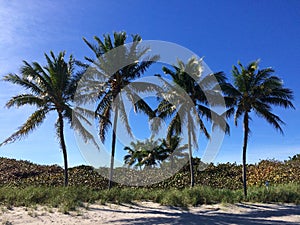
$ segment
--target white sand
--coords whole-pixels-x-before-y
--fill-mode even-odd
[[[141,202],[134,205],[116,205],[112,204],[104,205],[100,205],[94,204],[89,206],[88,210],[82,208],[69,214],[64,214],[55,209],[51,209],[44,207],[39,207],[36,209],[21,207],[16,207],[10,210],[3,207],[0,211],[0,224],[42,224],[49,225],[78,224],[82,225],[91,224],[132,224],[137,225],[168,224],[207,224],[226,225],[231,224],[248,225],[252,224],[275,225],[300,224],[300,205],[296,206],[291,204],[249,204],[251,203],[228,205],[206,205],[198,207],[191,207],[188,211],[174,207],[160,206],[159,204],[148,202]]]

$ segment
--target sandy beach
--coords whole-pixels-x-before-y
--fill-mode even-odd
[[[124,204],[120,205],[110,204],[105,205],[93,204],[88,206],[88,208],[81,208],[68,214],[64,214],[57,209],[49,208],[42,206],[36,208],[16,207],[8,209],[2,206],[0,220],[0,224],[43,224],[48,225],[79,224],[83,225],[94,224],[112,224],[116,225],[127,224],[143,225],[162,224],[210,224],[227,225],[231,224],[248,225],[252,224],[256,225],[260,224],[269,225],[300,224],[300,205],[296,206],[291,204],[265,204],[243,203],[231,205],[226,204],[206,205],[195,207],[190,207],[188,211],[175,207],[162,206],[158,204],[150,202],[141,202],[134,204]]]

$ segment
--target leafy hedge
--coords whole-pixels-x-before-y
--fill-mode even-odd
[[[57,165],[47,166],[34,164],[27,161],[3,158],[0,158],[0,185],[21,186],[63,186],[63,169]],[[297,155],[284,162],[273,160],[263,160],[256,164],[252,164],[248,165],[248,186],[264,186],[267,180],[271,185],[277,184],[300,183],[300,155]],[[216,188],[237,190],[242,188],[242,170],[241,166],[234,163],[226,163],[215,165],[209,164],[205,170],[201,171],[197,169],[201,163],[199,159],[194,159],[195,175],[195,181],[196,185],[202,185]],[[107,189],[108,180],[104,178],[90,166],[78,166],[69,169],[69,182],[70,186],[84,186],[96,189]],[[178,172],[162,182],[147,186],[149,188],[183,188],[188,187],[190,182],[189,169],[188,164]],[[127,170],[125,178],[130,184],[130,181],[136,179],[135,172],[136,171],[122,168],[118,172],[125,172],[121,170]],[[150,172],[156,175],[158,173],[155,169]],[[118,187],[122,187],[122,185],[114,184]]]

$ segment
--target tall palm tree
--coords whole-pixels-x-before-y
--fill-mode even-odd
[[[116,143],[116,135],[118,120],[119,117],[122,123],[124,124],[129,135],[131,135],[131,131],[123,99],[124,95],[119,93],[124,92],[127,98],[134,106],[135,112],[143,112],[153,117],[156,115],[146,103],[146,102],[139,98],[139,93],[151,89],[151,86],[135,82],[135,85],[130,85],[132,81],[141,76],[153,63],[159,59],[159,55],[145,57],[150,48],[139,46],[142,40],[139,35],[132,35],[132,43],[125,46],[127,37],[126,32],[116,32],[115,31],[113,41],[109,35],[104,35],[104,39],[103,41],[97,36],[93,37],[97,41],[97,46],[84,39],[85,42],[93,52],[97,59],[96,61],[91,58],[86,57],[86,60],[93,65],[96,69],[91,72],[92,75],[97,74],[97,78],[102,87],[97,90],[97,102],[96,114],[99,120],[99,135],[102,142],[104,142],[110,126],[112,126],[111,160],[110,164],[109,181],[109,190],[112,186],[113,173]]]
[[[188,135],[188,149],[190,169],[191,187],[194,187],[194,173],[192,159],[192,141],[195,149],[199,148],[198,147],[197,139],[195,130],[196,130],[197,125],[207,138],[211,138],[202,119],[205,118],[209,120],[213,118],[219,118],[221,123],[226,121],[216,113],[210,109],[208,98],[211,97],[217,97],[220,93],[216,91],[216,87],[219,83],[225,83],[226,79],[223,73],[210,74],[206,76],[202,76],[202,62],[193,57],[186,64],[179,59],[177,65],[173,66],[173,70],[163,67],[164,73],[170,75],[174,84],[180,88],[174,88],[173,84],[169,84],[165,82],[166,89],[166,94],[163,94],[162,100],[159,105],[157,110],[161,118],[167,118],[172,117],[171,121],[168,127],[168,140],[172,136],[182,134],[182,126],[184,126],[185,124]],[[226,125],[226,132],[230,128]],[[206,90],[202,90],[202,88],[206,88]]]
[[[238,61],[239,69],[235,65],[232,71],[234,86],[229,86],[223,90],[230,99],[231,97],[234,101],[234,121],[236,126],[239,118],[243,117],[244,136],[243,143],[242,159],[243,167],[243,180],[244,196],[247,197],[246,159],[246,155],[249,133],[250,132],[249,123],[251,119],[250,114],[253,111],[258,116],[264,119],[283,134],[281,126],[284,122],[280,118],[280,117],[272,113],[272,105],[287,108],[294,108],[292,103],[293,97],[293,91],[284,87],[282,80],[275,76],[273,76],[274,70],[270,68],[262,69],[258,69],[259,60],[250,63],[246,68]]]
[[[49,112],[56,111],[58,116],[57,122],[55,124],[56,131],[59,140],[63,155],[64,163],[64,185],[68,186],[68,166],[67,151],[64,136],[64,118],[71,122],[72,120],[72,110],[70,104],[74,95],[78,80],[79,82],[80,77],[74,74],[74,60],[72,54],[67,62],[64,60],[65,52],[60,52],[56,57],[51,50],[49,57],[46,53],[47,66],[42,67],[39,63],[35,62],[31,64],[23,60],[24,65],[20,69],[21,76],[14,74],[9,74],[5,76],[3,80],[20,86],[29,91],[27,93],[14,96],[5,104],[9,108],[14,106],[18,107],[26,105],[32,105],[37,107],[37,109],[18,130],[0,144],[1,145],[13,142],[27,135],[33,130],[42,124]],[[86,135],[90,135],[87,132]]]

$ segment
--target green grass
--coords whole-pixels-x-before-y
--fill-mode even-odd
[[[266,203],[270,202],[287,203],[294,203],[298,205],[300,204],[300,184],[296,184],[290,183],[285,185],[281,184],[274,186],[269,187],[269,189],[265,188],[261,188],[251,187],[250,186],[247,200],[251,202],[261,202]]]
[[[86,187],[70,187],[66,188],[62,187],[26,187],[22,188],[18,187],[5,186],[0,188],[0,203],[6,207],[21,206],[32,207],[38,205],[44,205],[59,208],[62,212],[66,213],[71,210],[76,210],[77,207],[84,206],[83,203],[93,203],[97,202],[103,204],[110,202],[119,204],[124,203],[131,203],[135,201],[153,201],[165,205],[176,206],[186,208],[190,206],[195,206],[204,204],[225,203],[235,203],[245,201],[243,197],[243,190],[216,189],[204,186],[198,186],[194,188],[176,189],[155,189],[133,188],[117,188],[109,190],[103,190],[101,191]],[[270,202],[291,203],[300,204],[300,184],[287,184],[283,185],[272,186],[268,189],[265,187],[253,187],[249,188],[247,201],[252,202]]]

